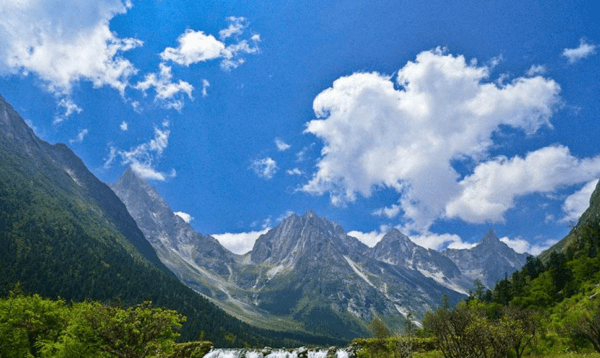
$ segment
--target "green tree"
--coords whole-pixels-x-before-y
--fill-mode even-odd
[[[553,252],[552,253],[548,262],[548,269],[550,273],[555,289],[555,293],[562,291],[565,287],[572,279],[572,274],[567,265],[567,260],[565,255],[561,253]]]
[[[588,310],[570,327],[570,330],[573,335],[577,337],[580,337],[590,342],[596,351],[600,353],[600,304],[594,311]]]
[[[15,357],[38,357],[42,342],[52,342],[56,341],[67,324],[67,312],[68,308],[63,300],[52,301],[43,299],[38,295],[28,296],[12,293],[9,298],[0,300],[0,357],[6,358]]]
[[[79,303],[82,316],[94,334],[87,338],[100,343],[100,350],[122,358],[131,358],[154,357],[160,354],[171,354],[175,340],[180,335],[174,329],[180,327],[185,320],[185,317],[172,310],[167,310],[159,308],[155,308],[148,302],[124,309],[106,306],[99,303]]]
[[[391,334],[388,328],[379,317],[375,316],[368,327],[369,330],[373,333],[374,337],[378,338],[379,339],[383,339],[390,336]]]

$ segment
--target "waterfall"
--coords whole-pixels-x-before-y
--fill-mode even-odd
[[[203,357],[206,358],[349,358],[355,355],[351,354],[348,349],[334,349],[333,347],[328,349],[307,349],[302,347],[294,350],[278,349],[271,349],[267,348],[263,349],[213,349]]]

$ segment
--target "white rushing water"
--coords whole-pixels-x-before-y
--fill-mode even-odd
[[[240,349],[213,349],[203,357],[205,358],[300,358],[304,357],[311,358],[325,358],[329,357],[336,358],[349,358],[349,354],[347,350],[343,349],[337,349],[333,352],[329,353],[328,349],[308,350],[303,353],[305,354],[299,353],[299,349],[291,350],[276,349],[271,351]]]

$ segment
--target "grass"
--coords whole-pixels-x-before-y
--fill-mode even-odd
[[[582,353],[568,352],[566,353],[556,353],[540,355],[526,355],[525,357],[562,358],[600,358],[600,353]],[[413,358],[443,358],[442,352],[438,351],[429,351],[427,352],[419,352],[414,354]]]

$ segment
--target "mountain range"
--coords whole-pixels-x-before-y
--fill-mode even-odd
[[[398,230],[392,230],[372,249],[346,233],[341,226],[309,211],[301,216],[293,214],[257,239],[252,250],[244,255],[232,254],[213,237],[198,233],[171,210],[163,198],[131,169],[127,169],[116,184],[109,186],[97,179],[68,147],[62,144],[52,145],[40,140],[8,103],[0,96],[0,295],[6,295],[17,284],[27,292],[78,301],[90,299],[128,304],[151,300],[160,307],[176,309],[188,317],[182,331],[183,339],[196,339],[200,333],[220,346],[251,344],[292,345],[300,342],[335,343],[370,334],[366,326],[377,315],[391,328],[399,328],[410,312],[417,323],[426,311],[436,307],[445,295],[451,304],[465,298],[476,278],[491,288],[495,280],[523,266],[526,255],[516,254],[491,232],[473,249],[438,252],[418,246]]]
[[[465,298],[477,278],[491,289],[496,281],[513,272],[525,264],[527,255],[516,253],[489,231],[478,245],[470,249],[437,251],[420,247],[396,229],[392,229],[372,249],[346,233],[343,228],[309,211],[300,216],[294,214],[281,221],[279,225],[257,239],[252,250],[244,255],[236,255],[227,250],[213,237],[195,232],[193,228],[171,210],[163,198],[131,169],[127,169],[117,183],[110,186],[124,203],[164,264],[172,270],[182,282],[210,299],[229,313],[249,323],[263,327],[296,330],[348,339],[369,334],[367,330],[368,323],[376,316],[380,317],[392,328],[399,328],[409,312],[418,323],[425,312],[437,306],[445,294],[453,304]]]

